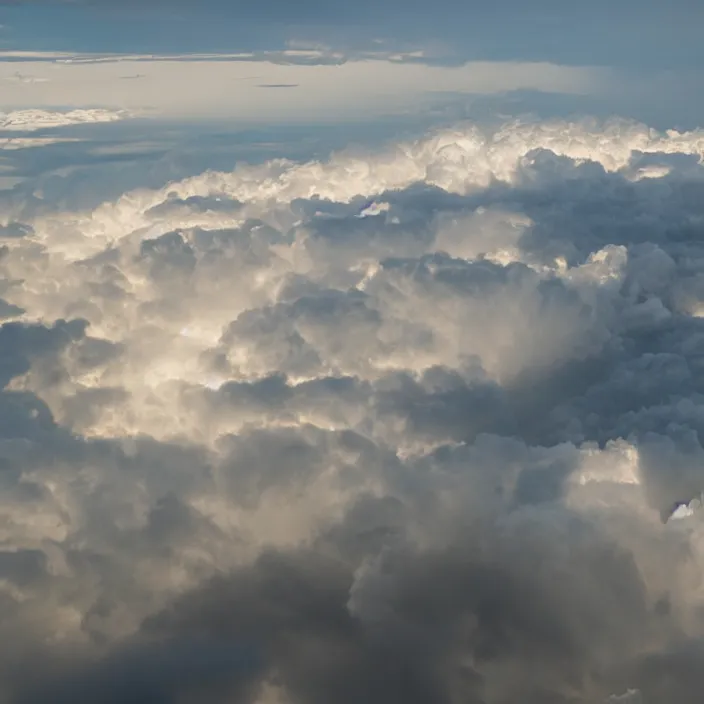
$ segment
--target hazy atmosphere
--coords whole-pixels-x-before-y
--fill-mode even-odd
[[[0,704],[702,704],[704,685],[704,237],[704,4],[693,0],[532,1],[210,0],[0,0],[0,642]]]

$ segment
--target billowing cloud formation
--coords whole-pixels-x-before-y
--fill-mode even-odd
[[[350,150],[322,163],[277,161],[176,181],[162,189],[133,191],[90,212],[50,212],[35,200],[8,204],[2,225],[0,453],[2,483],[0,637],[14,646],[0,655],[2,693],[8,702],[341,702],[514,704],[695,703],[702,692],[704,525],[700,505],[704,484],[702,381],[704,133],[658,133],[633,123],[584,123],[510,124],[493,133],[467,124],[374,154]]]

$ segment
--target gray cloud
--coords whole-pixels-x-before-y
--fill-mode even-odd
[[[440,0],[436,2],[389,0],[381,6],[368,0],[352,3],[341,0],[301,0],[294,4],[277,0],[254,2],[212,0],[196,3],[186,0],[154,0],[149,3],[101,0],[7,0],[2,4],[15,6],[15,24],[24,19],[25,28],[31,20],[20,11],[48,5],[59,19],[57,31],[49,34],[54,48],[74,50],[76,46],[92,46],[79,32],[88,24],[94,26],[103,46],[118,52],[128,46],[133,51],[152,53],[159,51],[231,51],[232,46],[255,48],[278,46],[286,39],[369,47],[380,38],[392,37],[397,45],[441,46],[447,56],[479,59],[556,61],[576,65],[592,64],[628,66],[640,72],[647,67],[667,70],[700,69],[701,56],[696,29],[704,19],[699,5],[688,0],[674,0],[666,7],[654,0],[622,0],[615,5],[604,0],[566,5],[555,0],[536,0],[528,5],[517,0],[502,0],[492,3]],[[159,23],[167,30],[158,38],[150,30],[127,36],[127,22],[140,22],[151,29]],[[110,21],[114,32],[104,32],[104,22]],[[60,7],[68,7],[64,19]]]

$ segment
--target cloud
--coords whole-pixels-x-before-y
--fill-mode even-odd
[[[22,149],[33,148],[77,141],[73,138],[49,137],[10,137],[8,138],[0,138],[0,149],[11,151]]]
[[[697,25],[690,16],[668,44],[655,35],[644,53],[646,26],[657,33],[664,23],[640,13],[639,32],[633,32],[632,13],[622,19],[627,26],[610,48],[621,56],[593,55],[594,41],[604,42],[605,32],[614,32],[613,24],[589,41],[577,42],[576,31],[594,31],[593,15],[559,31],[547,13],[542,19],[534,11],[518,22],[520,7],[509,12],[518,36],[496,44],[490,37],[506,36],[505,15],[491,16],[501,26],[492,32],[476,19],[451,24],[466,28],[454,41],[446,27],[440,34],[444,41],[434,41],[430,23],[424,21],[420,35],[400,33],[396,22],[390,32],[350,23],[347,28],[285,23],[272,33],[250,18],[216,22],[214,14],[167,15],[152,8],[128,21],[148,27],[158,21],[165,35],[154,45],[154,32],[146,32],[142,51],[127,52],[119,37],[110,52],[74,51],[84,43],[80,35],[60,40],[72,51],[0,50],[0,77],[4,110],[41,109],[96,109],[136,112],[139,116],[178,121],[236,120],[245,126],[367,122],[392,115],[414,125],[449,124],[467,115],[474,120],[495,119],[496,115],[572,116],[585,113],[606,117],[619,114],[662,128],[697,128],[702,111],[699,67],[685,34]],[[260,85],[295,85],[295,96],[284,91],[261,91]],[[98,19],[84,8],[69,7],[89,25]],[[629,31],[638,44],[628,49],[622,40]],[[127,22],[114,7],[110,11],[113,23]],[[243,33],[235,37],[224,28],[236,26]],[[243,50],[232,53],[233,40]],[[74,16],[63,23],[77,26]],[[376,7],[364,17],[379,14]],[[100,34],[103,21],[94,28]],[[33,32],[29,23],[23,32]]]
[[[589,64],[625,67],[642,77],[644,96],[651,95],[651,107],[664,109],[663,87],[675,104],[663,121],[682,119],[687,93],[698,93],[701,75],[685,81],[683,71],[699,72],[702,60],[697,31],[703,20],[701,6],[688,0],[674,0],[665,8],[660,2],[621,0],[617,5],[601,0],[564,7],[553,0],[534,0],[530,5],[514,0],[486,3],[443,0],[437,3],[391,0],[384,3],[301,0],[294,5],[278,0],[257,3],[208,0],[198,3],[183,0],[153,0],[147,4],[130,1],[119,4],[105,0],[6,0],[15,40],[8,48],[35,46],[72,51],[100,46],[104,51],[131,51],[143,54],[230,51],[233,46],[249,50],[279,46],[287,40],[305,41],[309,44],[329,43],[370,49],[379,38],[394,37],[394,54],[411,52],[431,46],[444,45],[443,55],[459,60],[481,60],[547,62],[575,66]],[[37,36],[34,9],[46,5],[56,31]],[[695,123],[701,113],[701,101],[689,98],[688,114]],[[656,91],[651,70],[673,71],[663,81]],[[137,35],[127,31],[136,24],[145,29]]]
[[[93,124],[112,123],[132,117],[127,111],[118,111],[102,109],[79,109],[67,111],[53,111],[37,109],[25,109],[4,113],[0,111],[0,151],[13,151],[76,142],[80,139],[76,137],[66,137],[50,133],[54,130],[74,126]],[[17,75],[7,79],[35,83],[46,80]],[[49,131],[50,136],[32,136],[32,133]]]
[[[656,131],[620,121],[510,123],[494,129],[467,123],[375,151],[348,148],[323,161],[274,160],[175,180],[157,189],[135,189],[86,211],[18,191],[2,210],[0,259],[0,636],[14,647],[0,655],[0,695],[13,704],[45,701],[430,702],[574,704],[695,702],[701,692],[704,451],[702,367],[704,134]]]
[[[126,112],[99,109],[82,109],[63,112],[54,112],[43,110],[19,110],[8,113],[0,113],[0,131],[14,131],[29,132],[51,128],[88,123],[95,123],[112,122],[127,118]]]
[[[243,122],[272,123],[349,120],[354,116],[396,114],[417,109],[418,103],[438,94],[493,95],[522,90],[578,96],[601,94],[610,86],[611,74],[606,68],[563,66],[546,62],[505,62],[477,61],[449,66],[425,63],[388,51],[341,52],[327,47],[306,49],[296,48],[235,54],[71,54],[51,52],[0,52],[0,78],[8,81],[3,91],[3,104],[9,109],[42,108],[49,111],[59,104],[76,110],[99,106],[103,111],[89,113],[95,117],[130,113],[173,119],[236,119]],[[262,91],[261,86],[296,86],[295,97],[288,91]],[[32,83],[17,81],[18,76],[32,76]],[[139,75],[139,80],[125,81],[123,77]]]

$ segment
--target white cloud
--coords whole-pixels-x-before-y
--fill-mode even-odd
[[[0,149],[7,150],[14,150],[45,146],[68,142],[74,142],[79,140],[72,138],[50,137],[0,137]]]
[[[625,693],[618,695],[610,695],[607,702],[627,702],[635,704],[639,704],[642,700],[639,690],[628,689]]]
[[[117,121],[127,118],[128,114],[122,111],[114,111],[102,109],[79,109],[62,112],[33,109],[27,109],[4,113],[0,113],[0,130],[30,132],[45,129],[90,123],[100,123]]]
[[[59,128],[91,124],[112,123],[136,116],[126,111],[119,111],[94,108],[96,109],[79,109],[63,111],[32,109],[17,110],[5,113],[0,112],[0,150],[12,151],[80,141],[79,137],[64,137],[54,133],[50,136],[29,136],[32,132],[53,131]]]
[[[0,305],[0,468],[0,636],[18,647],[0,658],[1,682],[14,701],[125,701],[148,696],[174,702],[182,691],[206,701],[263,701],[270,695],[293,701],[448,701],[517,702],[691,701],[699,694],[704,527],[697,502],[703,491],[702,319],[692,314],[704,300],[701,240],[704,134],[660,133],[630,122],[512,123],[494,131],[465,124],[375,152],[348,151],[305,164],[279,160],[174,181],[157,190],[135,189],[92,210],[53,210],[36,194],[3,210]],[[32,683],[12,673],[38,671]]]

